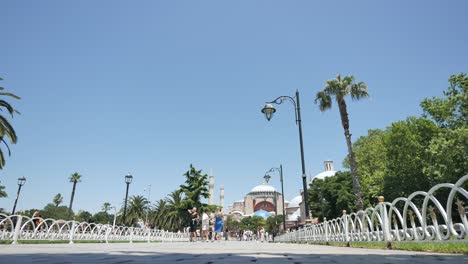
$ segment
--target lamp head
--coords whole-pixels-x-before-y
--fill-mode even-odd
[[[264,177],[266,183],[268,183],[271,177],[269,174],[265,174]]]
[[[23,176],[19,178],[18,179],[18,184],[19,186],[23,186],[25,184],[26,180],[27,179]]]
[[[265,116],[268,121],[270,121],[273,115],[276,111],[276,110],[273,106],[272,104],[268,103],[267,103],[261,111]]]
[[[125,177],[125,181],[128,185],[129,184],[132,182],[133,177],[129,172]]]

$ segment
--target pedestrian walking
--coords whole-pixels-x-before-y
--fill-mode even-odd
[[[215,217],[214,232],[217,240],[222,240],[223,221],[223,216],[221,212],[218,212]]]
[[[196,242],[197,238],[196,226],[199,219],[199,215],[196,207],[191,208],[193,209],[189,209],[187,210],[189,214],[190,220],[189,227],[190,237],[190,241]]]

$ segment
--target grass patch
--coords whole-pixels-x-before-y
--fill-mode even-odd
[[[350,242],[349,244],[344,242],[308,242],[308,244],[333,246],[340,247],[366,248],[375,249],[387,249],[402,250],[413,251],[432,252],[443,253],[464,254],[468,254],[468,241],[461,241],[457,242],[452,242],[391,242],[389,245],[385,242]]]

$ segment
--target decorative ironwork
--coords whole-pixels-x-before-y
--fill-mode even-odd
[[[420,191],[412,193],[408,198],[399,197],[391,203],[384,201],[383,197],[379,197],[380,203],[375,207],[362,210],[356,213],[345,214],[341,217],[330,220],[317,224],[309,225],[299,230],[287,233],[278,237],[277,241],[285,242],[300,241],[328,242],[373,241],[389,242],[394,241],[429,241],[468,240],[468,225],[467,214],[462,199],[468,200],[468,192],[462,186],[468,179],[468,175],[465,175],[454,184],[445,183],[434,186],[427,192]],[[434,193],[441,190],[449,191],[446,198],[445,208],[434,195]],[[458,213],[457,217],[453,217],[453,212]]]
[[[36,217],[32,218],[20,215],[10,215],[0,214],[0,240],[12,241],[12,244],[16,244],[18,240],[65,240],[72,244],[75,241],[84,240],[105,241],[103,242],[114,241],[127,241],[131,243],[134,241],[140,241],[153,242],[157,241],[166,242],[189,241],[189,233],[176,233],[157,229],[128,227],[122,226],[115,226],[107,224],[99,224],[83,222],[48,219],[43,219]]]

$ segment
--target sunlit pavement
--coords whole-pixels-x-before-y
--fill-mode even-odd
[[[224,263],[291,263],[295,264],[306,263],[345,263],[349,264],[380,263],[468,263],[468,256],[404,251],[349,248],[295,244],[266,243],[227,241],[220,242],[168,243],[142,243],[124,244],[120,243],[102,244],[44,244],[22,245],[0,245],[0,263],[201,263],[205,264]]]

